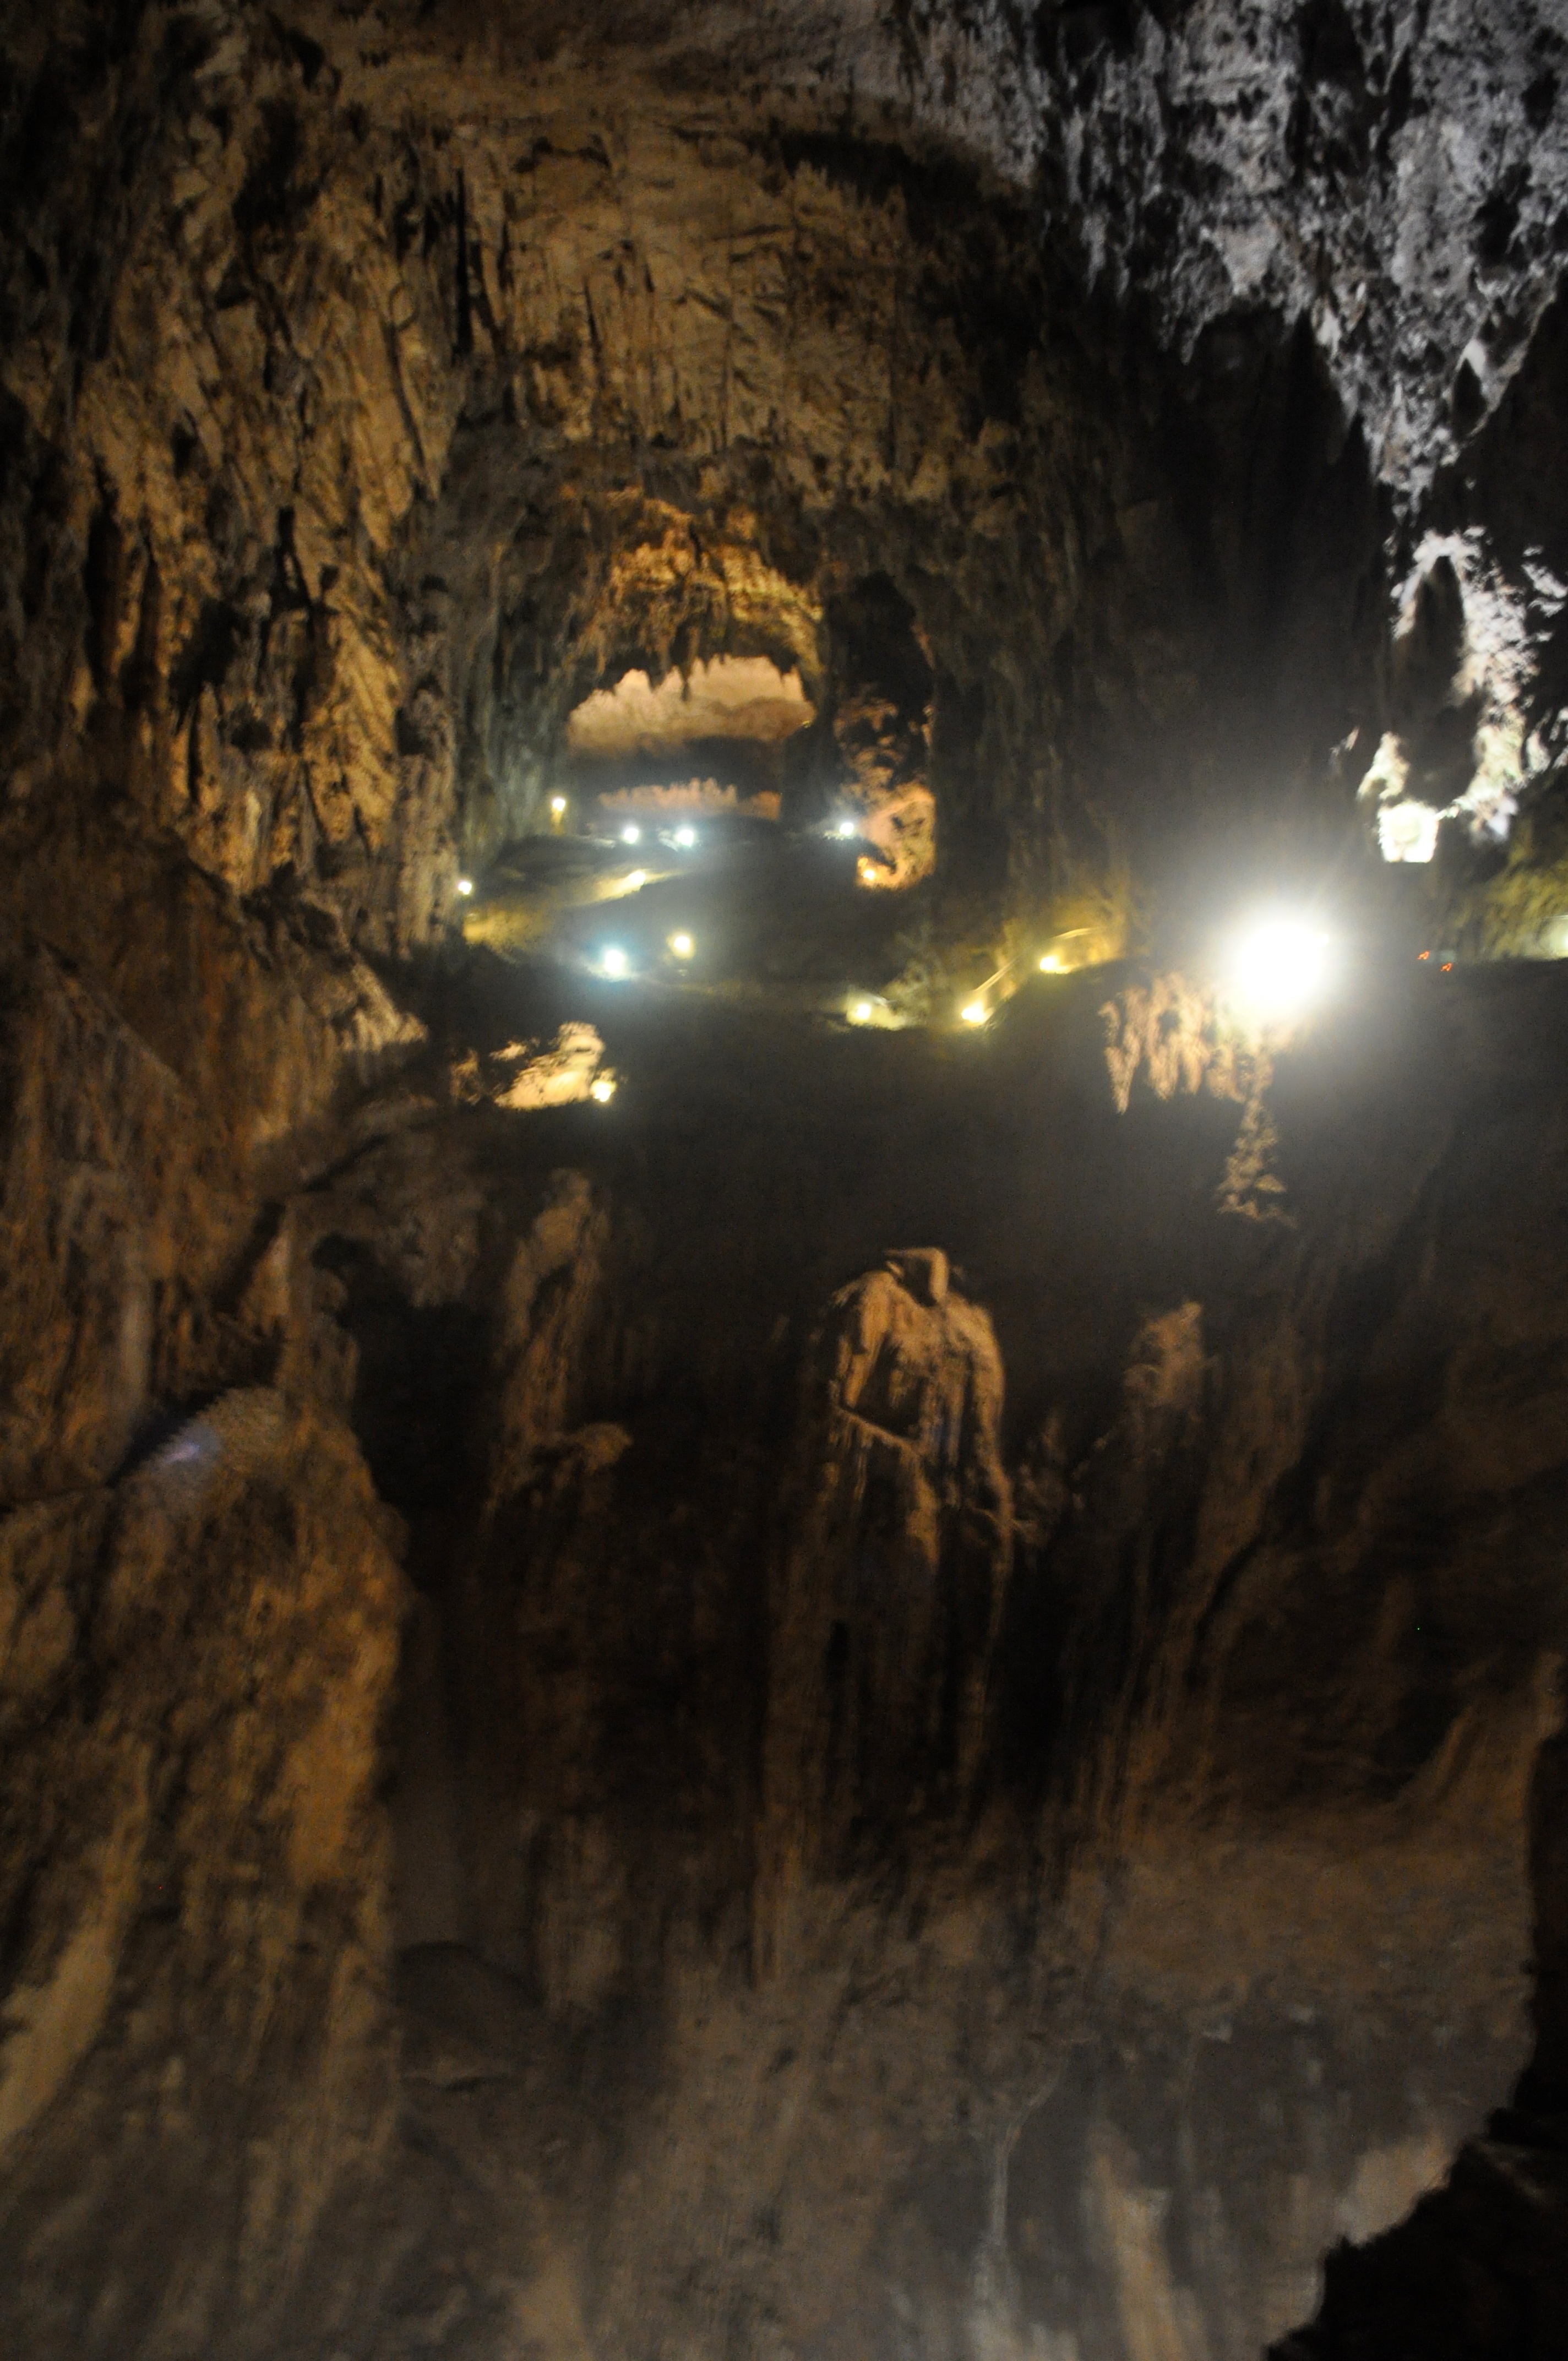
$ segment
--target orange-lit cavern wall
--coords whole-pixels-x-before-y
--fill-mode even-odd
[[[0,2347],[138,2361],[1180,2361],[1561,2353],[1567,2043],[1559,1661],[1568,1638],[1563,819],[1568,39],[1544,0],[713,5],[3,4],[0,59]],[[678,808],[753,830],[710,889],[728,970],[618,993],[597,972],[590,807],[640,815],[651,909],[684,873],[666,820]],[[1338,998],[1265,1060],[1213,1016],[1204,944],[1259,892],[1309,895],[1348,946]],[[824,829],[847,815],[906,891],[814,893]],[[515,879],[543,846],[561,866],[521,918]]]

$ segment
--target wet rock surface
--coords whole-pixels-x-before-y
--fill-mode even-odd
[[[1568,1476],[1563,829],[1564,38],[1548,9],[1518,4],[647,9],[130,4],[0,14],[0,2344],[47,2361],[644,2356],[1080,2361],[1560,2352],[1567,2081],[1562,1702]],[[1266,885],[1338,913],[1346,972],[1318,1021],[1266,1047],[1221,1017],[1202,965],[1218,919]],[[630,888],[592,796],[646,792],[655,838],[690,779],[723,844],[698,925],[663,874]],[[636,672],[668,742],[593,773],[570,719]],[[790,708],[764,748],[717,730],[718,664],[738,660]],[[599,907],[623,887],[628,975],[605,967]]]
[[[7,2153],[11,2331],[38,2350],[397,2352],[641,2346],[650,2336],[965,2349],[1047,2337],[1114,2356],[1175,2321],[1196,2350],[1242,2355],[1311,2312],[1320,2254],[1398,2216],[1509,2089],[1528,2048],[1526,1786],[1552,1706],[1561,1479],[1553,1131],[1560,994],[1527,978],[1528,1029],[1473,989],[1388,1000],[1288,1060],[1278,1085],[1291,1228],[1241,1224],[1212,1210],[1236,1107],[1137,1091],[1116,1113],[1090,978],[1022,996],[985,1043],[812,1033],[707,1007],[599,1016],[624,1084],[613,1109],[452,1106],[406,1081],[372,1098],[274,1212],[231,1321],[271,1374],[223,1393],[104,1484],[11,1511],[8,1844],[20,1883],[5,2087],[37,2112]]]

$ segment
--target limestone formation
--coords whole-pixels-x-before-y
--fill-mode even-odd
[[[1561,1664],[1568,1650],[1568,1290],[1563,1241],[1568,923],[1568,31],[1550,0],[128,0],[0,9],[0,2349],[46,2361],[1217,2361],[1559,2355],[1567,2345],[1568,1905]],[[1223,928],[1281,895],[1332,929],[1337,993],[1298,1026],[1245,1024],[1215,995]]]

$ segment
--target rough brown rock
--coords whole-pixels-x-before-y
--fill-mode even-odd
[[[0,6],[0,2343],[48,2361],[638,2355],[1233,2361],[1296,2329],[1296,2352],[1552,2353],[1562,2344],[1563,1770],[1552,1671],[1564,1631],[1563,999],[1550,967],[1417,968],[1408,951],[1549,950],[1562,896],[1564,39],[1532,0],[692,8],[130,0],[121,8]],[[571,780],[567,719],[594,689],[730,656],[798,674],[813,719],[725,789],[774,796],[786,831],[851,808],[909,884],[898,1008],[930,1016],[983,973],[1022,988],[981,1038],[797,1023],[784,994],[592,1003],[616,1103],[525,1105],[521,1043],[585,1044],[582,971],[506,968],[456,941],[457,892]],[[1325,876],[1365,955],[1342,1006],[1275,1059],[1245,1060],[1187,969],[1233,900]],[[1448,815],[1424,878],[1372,867],[1376,822],[1398,797]],[[1040,980],[1034,949],[1071,931],[1115,972]]]

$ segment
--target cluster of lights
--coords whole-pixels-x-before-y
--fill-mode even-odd
[[[1223,961],[1223,988],[1234,1015],[1261,1027],[1288,1026],[1324,996],[1334,978],[1336,947],[1330,933],[1310,917],[1282,912],[1259,916],[1230,939]],[[959,1023],[978,1031],[991,1022],[1006,993],[1004,981],[1015,961],[1007,961],[955,1009]],[[1070,973],[1075,961],[1058,949],[1030,955],[1039,973],[1056,976]],[[850,1023],[861,1027],[878,1021],[878,1003],[861,994],[845,1002],[845,1014]],[[1568,956],[1568,921],[1563,922],[1564,956]]]
[[[624,981],[632,973],[630,956],[624,947],[610,943],[601,948],[598,957],[598,972],[609,980]],[[695,939],[687,930],[677,930],[666,938],[666,948],[673,958],[684,961],[693,958],[696,948]]]

